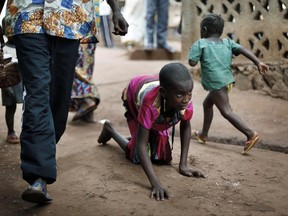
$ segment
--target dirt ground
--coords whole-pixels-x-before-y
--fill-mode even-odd
[[[20,146],[5,143],[6,130],[4,119],[4,108],[0,107],[0,174],[0,216],[44,216],[49,215],[62,216],[115,216],[157,216],[199,215],[206,216],[238,215],[249,216],[288,216],[288,154],[257,148],[252,149],[246,157],[241,155],[243,146],[209,142],[203,146],[192,139],[189,154],[189,164],[201,169],[206,175],[207,179],[188,178],[178,174],[179,152],[179,137],[176,137],[173,152],[173,160],[171,164],[166,166],[154,165],[155,170],[162,184],[168,188],[172,196],[170,200],[158,201],[149,198],[150,184],[140,165],[135,165],[125,159],[124,153],[113,140],[104,146],[97,143],[97,139],[102,127],[102,124],[88,124],[81,122],[71,123],[73,113],[69,113],[69,117],[66,132],[57,147],[58,177],[57,181],[48,188],[50,193],[54,200],[50,205],[36,205],[22,201],[20,195],[28,183],[22,181],[19,158]],[[99,48],[96,53],[96,67],[95,80],[98,85],[102,100],[100,105],[95,114],[96,119],[110,119],[121,133],[128,134],[120,97],[121,91],[131,76],[137,73],[156,73],[169,61],[132,62],[127,60],[126,52],[120,49],[108,50],[104,48]],[[251,91],[247,92],[241,92],[236,89],[231,92],[231,99],[240,115],[247,116],[247,122],[261,132],[267,131],[272,134],[277,134],[277,143],[287,144],[287,133],[288,123],[287,119],[288,103],[281,100],[271,98]],[[197,80],[193,97],[196,113],[192,120],[192,127],[200,128],[202,118],[201,114],[202,88]],[[239,133],[226,122],[215,118],[215,124],[211,130],[215,131],[213,137],[228,136],[232,141],[235,134]],[[20,105],[17,111],[17,131],[19,131],[21,108]],[[261,142],[273,143],[273,139],[267,141],[268,137]],[[247,115],[251,112],[257,110],[257,115]],[[279,112],[272,117],[268,113]],[[216,111],[214,116],[220,116]]]

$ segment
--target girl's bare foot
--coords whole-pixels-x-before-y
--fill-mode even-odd
[[[20,139],[19,138],[15,132],[8,134],[6,139],[6,143],[7,142],[11,144],[16,144],[20,143]]]
[[[99,137],[98,138],[98,143],[106,144],[112,137],[111,134],[112,126],[110,121],[108,120],[106,120],[103,126],[102,132],[101,133]]]

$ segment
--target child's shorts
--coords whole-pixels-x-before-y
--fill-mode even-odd
[[[21,81],[20,83],[14,86],[6,88],[2,88],[1,90],[2,96],[2,105],[4,106],[8,106],[13,105],[19,103],[23,103],[23,86]]]
[[[231,83],[227,85],[226,86],[227,93],[228,93],[232,90],[233,86],[234,83]]]

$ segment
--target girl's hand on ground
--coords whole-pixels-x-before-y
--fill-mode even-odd
[[[161,186],[157,186],[159,187],[152,187],[151,195],[151,199],[156,198],[157,201],[161,200],[162,202],[165,198],[165,196],[168,200],[170,197],[170,195],[167,189],[166,189]]]
[[[199,177],[206,178],[204,174],[200,171],[198,170],[194,167],[189,167],[185,166],[183,167],[179,167],[179,170],[180,174],[181,174],[188,177],[197,177],[197,178]]]

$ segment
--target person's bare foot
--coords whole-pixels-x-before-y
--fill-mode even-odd
[[[75,121],[80,119],[85,121],[91,123],[95,120],[93,118],[92,122],[91,119],[85,117],[87,114],[93,112],[97,107],[99,103],[99,102],[96,101],[90,98],[85,98],[84,100],[85,102],[81,104],[81,105],[72,119],[72,121]]]
[[[98,138],[98,143],[106,144],[112,137],[110,133],[111,133],[112,127],[111,122],[109,120],[105,120],[102,131],[99,137]]]
[[[16,144],[20,143],[20,139],[19,138],[15,132],[8,134],[6,140],[6,142],[12,144]]]

